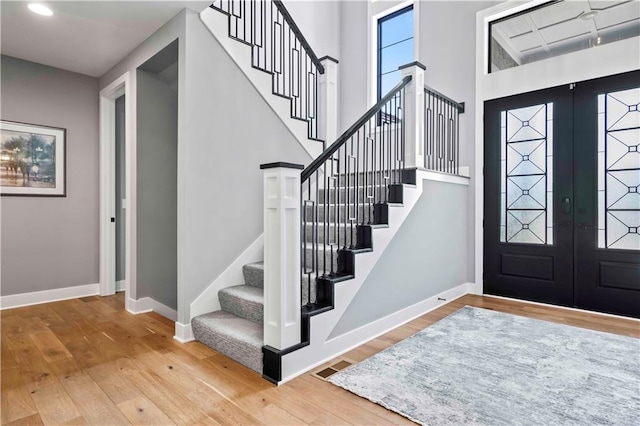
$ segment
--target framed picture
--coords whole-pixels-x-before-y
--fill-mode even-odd
[[[0,125],[0,193],[4,196],[66,196],[66,159],[65,155],[66,145],[66,129],[1,120]]]

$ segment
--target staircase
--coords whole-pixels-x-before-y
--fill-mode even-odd
[[[198,316],[192,319],[192,328],[195,339],[237,361],[262,375],[263,320],[264,300],[264,266],[261,262],[243,265],[243,273],[245,284],[221,289],[218,294],[221,310]]]
[[[288,229],[287,248],[278,255],[285,267],[272,260],[267,275],[270,301],[266,307],[283,306],[274,310],[283,316],[278,320],[265,322],[272,310],[265,310],[265,265],[261,262],[245,264],[242,269],[244,283],[220,289],[218,295],[220,310],[193,317],[191,321],[194,338],[262,375],[272,382],[279,383],[285,375],[290,377],[342,349],[327,340],[333,326],[343,313],[423,191],[420,168],[453,174],[458,172],[457,120],[463,106],[424,86],[424,66],[415,63],[400,67],[403,80],[338,138],[333,139],[335,121],[328,117],[332,100],[329,92],[322,97],[317,87],[329,63],[319,61],[281,2],[247,2],[236,0],[217,0],[200,17],[237,63],[241,60],[233,44],[249,47],[244,53],[252,59],[249,67],[259,71],[259,78],[270,77],[271,94],[262,94],[269,103],[271,98],[289,104],[286,117],[274,108],[284,123],[305,123],[305,137],[317,145],[320,139],[336,140],[330,146],[312,155],[313,161],[300,173],[288,174],[286,178],[297,177],[300,190],[283,192],[283,171],[273,182],[271,199],[289,199],[289,210],[300,208],[289,222],[265,227],[265,252],[267,235],[274,241],[282,236],[281,229]],[[265,341],[272,339],[273,328],[293,323],[286,318],[296,316],[295,330],[301,332],[292,343],[276,345]],[[274,163],[260,166],[264,169],[290,170],[303,168],[286,163]],[[279,50],[266,47],[286,34],[290,42],[277,44]],[[363,260],[356,279],[356,256],[361,254]],[[265,21],[274,25],[276,35],[265,30]],[[307,73],[303,83],[295,83],[301,71]],[[288,259],[300,252],[300,264]],[[311,319],[324,313],[322,325]],[[286,273],[271,274],[278,268],[286,268]],[[294,280],[291,276],[296,269],[302,271]],[[300,229],[300,239],[290,237]],[[432,107],[439,103],[445,105],[440,110]],[[286,355],[290,361],[285,368],[283,359]],[[300,295],[299,304],[290,294]],[[346,281],[354,285],[335,286]],[[216,290],[207,294],[210,302]],[[315,343],[311,328],[315,328]],[[249,70],[244,70],[250,80]]]
[[[194,317],[191,322],[194,338],[230,358],[261,374],[263,373],[263,359],[264,277],[264,262],[245,264],[242,269],[245,283],[221,289],[218,293],[221,310]],[[317,261],[319,265],[318,276],[343,281],[350,278],[349,274],[337,274],[338,252],[315,250],[312,244],[314,237],[312,230],[317,226],[321,230],[325,224],[323,216],[319,216],[317,221],[308,221],[305,226],[307,229],[304,247],[304,264],[309,265]],[[315,275],[305,274],[301,281],[301,304],[307,306],[308,313],[316,314],[316,280]],[[346,236],[349,246],[358,247],[358,242],[355,233],[350,231],[343,226],[332,225],[327,228],[327,240],[333,240],[328,234],[338,231]],[[347,204],[329,205],[332,216],[346,210]],[[360,213],[373,216],[373,206],[363,203],[359,207]],[[333,189],[327,191],[327,198],[336,199],[335,195],[340,191],[345,195],[345,188],[337,190]],[[307,208],[304,215],[311,219],[314,215],[314,208]],[[357,252],[372,251],[369,249],[361,249]],[[319,209],[324,210],[325,205],[318,205]],[[351,188],[351,193],[357,193],[355,189]],[[379,224],[377,228],[386,227]],[[398,208],[402,204],[395,204]]]

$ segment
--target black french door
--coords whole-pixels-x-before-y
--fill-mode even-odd
[[[485,102],[484,235],[484,293],[630,316],[640,317],[640,71]]]

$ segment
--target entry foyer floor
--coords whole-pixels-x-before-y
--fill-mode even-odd
[[[408,424],[407,419],[321,380],[312,374],[343,359],[358,362],[430,325],[466,305],[479,307],[597,330],[640,338],[640,323],[635,321],[487,297],[467,295],[375,339],[280,387],[269,384],[257,374],[197,342],[183,345],[173,340],[173,323],[154,313],[133,316],[124,310],[124,293],[108,297],[90,297],[8,310],[0,311],[1,353],[1,424],[199,424],[206,425],[229,424]]]

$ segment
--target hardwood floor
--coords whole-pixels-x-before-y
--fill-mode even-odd
[[[124,310],[124,297],[121,293],[110,297],[91,297],[9,310],[0,311],[1,343],[1,420],[2,424],[196,424],[208,425],[227,424],[410,424],[407,419],[330,384],[308,373],[280,387],[269,384],[257,374],[197,342],[181,344],[173,340],[173,323],[154,313],[133,316]],[[469,305],[597,330],[640,338],[640,322],[630,320],[493,298],[467,295],[369,342],[326,364],[334,365],[340,358],[358,362],[434,323],[465,305]]]

